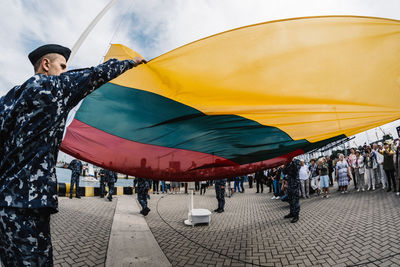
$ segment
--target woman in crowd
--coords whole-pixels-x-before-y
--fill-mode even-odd
[[[343,193],[348,193],[347,188],[348,190],[349,180],[351,180],[352,179],[351,170],[348,164],[345,160],[343,154],[339,154],[339,159],[336,164],[335,168],[336,172],[336,180],[338,181],[339,189],[343,195]]]
[[[359,150],[357,150],[356,153],[356,157],[354,161],[353,162],[354,171],[355,175],[355,180],[356,180],[355,184],[357,184],[357,192],[361,191],[359,190],[365,191],[365,179],[364,175],[365,171],[364,163],[364,159]]]

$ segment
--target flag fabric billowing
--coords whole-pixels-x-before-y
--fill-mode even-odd
[[[395,120],[400,118],[400,21],[380,18],[347,16],[322,16],[272,21],[235,29],[205,38],[175,49],[129,71],[98,89],[84,100],[67,130],[61,148],[65,152],[88,162],[123,173],[159,180],[172,180],[189,181],[230,177],[283,164],[295,156],[335,141]],[[116,44],[111,46],[106,58],[131,59],[139,54],[122,45]]]

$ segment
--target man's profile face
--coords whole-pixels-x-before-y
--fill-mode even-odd
[[[67,65],[66,60],[63,55],[55,54],[51,61],[50,59],[48,63],[48,70],[47,74],[48,76],[55,75],[59,75],[62,73],[66,72],[67,68]]]

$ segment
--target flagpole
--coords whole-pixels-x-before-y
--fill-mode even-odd
[[[81,35],[74,45],[71,50],[71,54],[69,60],[70,62],[71,60],[79,49],[82,44],[85,40],[89,34],[100,20],[114,4],[117,1],[115,0],[111,0],[103,9],[93,20],[88,26],[85,30]]]

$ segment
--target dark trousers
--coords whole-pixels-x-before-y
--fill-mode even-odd
[[[333,172],[329,172],[329,185],[332,186],[333,186]]]
[[[200,183],[199,182],[195,182],[195,191],[199,191],[200,187]]]
[[[109,190],[108,194],[108,198],[111,199],[112,199],[112,195],[115,194],[115,188],[114,183],[110,183],[109,181],[108,186]]]
[[[248,177],[249,188],[253,188],[253,177]]]
[[[392,186],[393,186],[393,190],[396,191],[396,182],[394,172],[394,170],[385,170],[386,175],[388,183],[388,189],[392,190]]]
[[[205,194],[206,190],[207,184],[201,184],[200,194],[202,194],[200,195]],[[204,189],[204,193],[203,192]]]
[[[263,184],[260,180],[256,180],[257,193],[258,192],[260,192],[260,186],[261,188],[261,193],[263,193]]]
[[[106,192],[105,187],[105,183],[104,179],[100,178],[100,197],[103,198],[105,196]]]
[[[0,207],[0,258],[4,266],[53,266],[53,251],[51,242],[50,225],[50,212],[46,209],[23,209],[4,207]]]
[[[142,208],[143,211],[146,207],[147,209],[147,193],[143,192],[139,192],[138,195],[138,201]]]
[[[218,209],[223,210],[224,208],[225,202],[225,198],[223,197],[219,197],[221,198],[217,198],[218,202]]]
[[[288,191],[288,195],[290,208],[290,212],[294,217],[298,217],[299,216],[300,208],[299,194],[299,190],[298,188],[296,189],[292,189]]]
[[[153,181],[153,195],[156,191],[158,194],[159,190],[159,181]]]
[[[236,192],[236,188],[238,192],[242,192],[240,190],[240,181],[235,181],[234,184],[234,192]]]
[[[75,190],[76,192],[76,197],[79,197],[79,174],[77,174],[73,173],[71,177],[70,190],[70,197],[72,197],[73,190],[74,188],[74,184],[76,188]]]
[[[353,168],[352,170],[352,175],[354,183],[354,187],[357,188],[357,181],[356,180],[358,179],[354,179],[355,177],[355,172]]]
[[[241,190],[242,194],[245,190],[244,189],[244,182],[242,179],[240,182],[240,186],[242,191]]]

